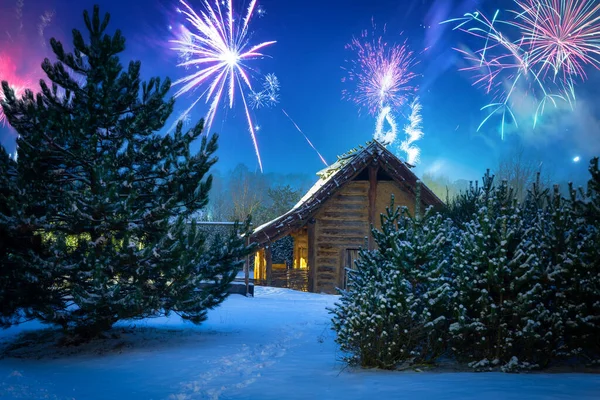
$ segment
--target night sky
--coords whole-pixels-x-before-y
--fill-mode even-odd
[[[277,106],[253,111],[253,118],[260,129],[257,134],[265,172],[313,174],[324,167],[318,157],[281,111],[285,109],[329,162],[334,162],[337,155],[369,140],[373,135],[375,117],[359,110],[354,103],[342,99],[345,60],[352,56],[344,46],[362,30],[370,28],[372,19],[379,25],[386,24],[386,39],[391,42],[406,40],[419,62],[414,68],[423,110],[424,137],[418,142],[422,152],[416,173],[431,172],[455,179],[478,179],[487,167],[494,167],[499,157],[518,148],[523,148],[527,157],[540,162],[560,181],[569,179],[579,181],[587,177],[587,165],[590,158],[600,154],[600,103],[598,97],[600,73],[591,67],[587,69],[587,80],[576,85],[577,100],[572,111],[567,105],[547,109],[535,130],[528,122],[510,127],[503,141],[500,136],[500,117],[492,118],[479,132],[475,131],[486,114],[479,109],[490,101],[483,91],[472,85],[472,74],[459,70],[465,63],[452,47],[476,47],[469,36],[438,23],[478,9],[489,13],[512,6],[512,1],[437,0],[305,0],[301,2],[284,0],[260,0],[259,4],[266,14],[251,21],[252,42],[277,40],[264,51],[271,57],[251,61],[254,82],[259,84],[261,74],[275,73],[281,82],[280,102]],[[39,66],[44,57],[52,57],[48,43],[50,37],[57,37],[71,51],[71,28],[85,30],[81,13],[99,2],[102,11],[111,13],[110,32],[120,28],[127,39],[127,49],[120,59],[125,64],[132,59],[141,59],[144,79],[153,76],[179,78],[187,72],[177,65],[178,59],[169,42],[174,34],[168,29],[186,21],[175,10],[178,5],[176,0],[23,0],[21,26],[17,15],[18,1],[0,0],[0,57],[12,60],[15,74],[34,82],[31,86],[36,90],[42,73]],[[258,167],[241,102],[236,101],[232,109],[220,107],[211,130],[220,134],[219,170],[227,170],[242,162],[254,169]],[[14,151],[16,133],[6,126],[0,128],[0,141],[10,152]],[[196,97],[184,95],[177,100],[176,113],[186,108]],[[200,101],[192,114],[193,122],[206,114],[208,107]],[[49,11],[54,13],[46,27],[40,26],[41,16]],[[244,10],[249,0],[234,0],[234,10]],[[532,116],[525,109],[517,111],[522,121],[530,121]],[[189,0],[190,6],[202,10],[201,0]],[[572,162],[575,156],[581,156],[581,163]]]

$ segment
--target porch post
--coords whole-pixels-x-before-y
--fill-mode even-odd
[[[265,247],[266,270],[266,274],[267,286],[271,286],[272,282],[272,256],[271,243],[269,242]]]
[[[315,220],[311,219],[307,225],[307,232],[308,236],[307,245],[308,257],[307,261],[308,273],[308,288],[309,292],[316,292],[316,259]]]
[[[250,255],[249,253],[246,257],[246,261],[244,267],[244,277],[246,289],[246,296],[248,296],[249,292],[249,271]],[[250,240],[249,236],[247,236],[246,241],[246,246],[249,246],[250,242]]]

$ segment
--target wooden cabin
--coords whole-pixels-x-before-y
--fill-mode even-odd
[[[373,141],[365,147],[350,152],[338,158],[337,162],[318,173],[319,179],[304,197],[287,213],[255,229],[250,240],[258,244],[259,249],[255,256],[254,279],[270,285],[274,283],[274,273],[287,268],[287,276],[305,277],[305,282],[295,283],[295,288],[322,293],[336,293],[336,288],[344,288],[346,284],[346,267],[352,268],[360,247],[374,247],[370,226],[381,227],[380,216],[390,204],[391,196],[394,195],[395,205],[408,206],[413,212],[416,201],[416,184],[418,179],[407,164],[399,159],[377,141]],[[293,261],[290,265],[272,265],[271,244],[286,235],[294,238]],[[444,205],[441,200],[425,186],[421,184],[421,201],[423,207]]]

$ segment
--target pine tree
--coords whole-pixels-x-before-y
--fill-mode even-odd
[[[443,212],[448,218],[452,219],[455,224],[462,229],[466,223],[470,221],[480,208],[482,196],[482,189],[479,185],[478,181],[474,182],[470,181],[468,190],[460,192],[452,198],[446,197],[446,206]]]
[[[202,135],[203,121],[184,134],[181,122],[172,135],[161,136],[159,132],[173,111],[174,99],[164,100],[170,88],[170,81],[153,78],[143,84],[140,80],[140,61],[131,62],[125,70],[117,57],[125,48],[125,40],[118,29],[112,36],[106,33],[110,15],[101,19],[99,9],[96,5],[91,16],[84,11],[84,21],[90,37],[87,43],[79,31],[73,30],[74,53],[67,53],[60,42],[52,39],[50,43],[58,61],[53,64],[46,58],[41,66],[52,84],[40,81],[41,92],[35,96],[28,90],[22,100],[16,99],[5,81],[3,87],[6,93],[5,115],[18,134],[18,174],[30,215],[43,234],[50,251],[44,262],[60,282],[53,290],[62,302],[36,310],[36,316],[46,322],[57,324],[86,338],[110,328],[119,319],[140,318],[174,312],[196,323],[206,319],[206,311],[220,303],[226,297],[225,290],[248,251],[236,227],[228,238],[208,244],[192,221],[192,216],[207,204],[211,181],[207,173],[216,160],[217,136],[202,137],[199,152],[192,154],[189,147]],[[39,275],[47,272],[38,268]]]
[[[495,365],[511,367],[512,349],[515,334],[514,305],[517,290],[515,286],[515,272],[526,260],[526,255],[519,247],[523,232],[523,221],[521,212],[516,203],[513,192],[504,181],[495,188],[489,171],[484,175],[482,205],[472,220],[467,223],[458,244],[454,247],[452,268],[453,296],[452,305],[454,322],[448,327],[452,345],[457,357],[476,369],[488,369]]]
[[[565,258],[565,270],[563,307],[567,314],[565,331],[566,339],[566,347],[571,355],[575,355],[580,357],[590,364],[600,364],[600,171],[598,165],[598,157],[591,159],[589,169],[591,176],[586,190],[575,191],[570,184],[571,201],[574,211],[574,223],[569,235],[572,257]]]
[[[6,327],[32,317],[32,309],[38,307],[46,307],[58,301],[51,291],[44,291],[42,287],[50,287],[55,283],[53,275],[46,269],[42,275],[37,273],[38,269],[31,268],[32,263],[39,266],[45,265],[41,258],[47,251],[39,234],[32,223],[31,219],[26,217],[26,209],[18,187],[17,164],[0,145],[0,296],[0,326]]]
[[[558,186],[554,186],[554,190],[552,194],[540,184],[540,177],[538,172],[536,180],[528,191],[523,207],[523,220],[525,229],[517,250],[526,255],[525,262],[517,264],[514,270],[514,278],[511,288],[515,295],[513,314],[514,318],[513,328],[515,335],[510,343],[515,359],[510,365],[513,369],[519,367],[518,360],[541,367],[545,367],[556,358],[558,350],[564,343],[563,311],[558,306],[561,302],[563,283],[565,273],[564,262],[569,256],[568,230],[572,228],[573,221],[569,205],[559,193]]]
[[[25,292],[20,290],[22,286],[19,281],[22,276],[19,270],[20,264],[17,258],[24,246],[19,239],[16,214],[16,199],[18,195],[16,185],[16,164],[2,146],[0,146],[0,272],[1,276],[0,283],[0,325],[6,327],[19,320],[17,312],[22,305]]]
[[[337,334],[336,340],[348,355],[346,359],[350,364],[358,364],[364,367],[394,368],[401,364],[433,363],[445,348],[445,342],[441,335],[444,331],[448,286],[446,271],[449,265],[448,257],[453,229],[450,222],[430,209],[421,216],[417,205],[415,217],[411,217],[406,207],[394,208],[393,201],[386,214],[382,214],[381,231],[374,229],[372,233],[378,249],[373,251],[362,250],[355,270],[349,270],[350,290],[342,291],[340,301],[333,310],[333,327]]]

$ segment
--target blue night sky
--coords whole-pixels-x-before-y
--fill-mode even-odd
[[[472,86],[472,73],[457,70],[466,64],[452,47],[477,47],[469,36],[438,22],[478,9],[492,14],[496,9],[510,7],[511,1],[441,0],[305,0],[301,2],[282,0],[259,0],[266,14],[251,20],[252,42],[276,40],[275,44],[264,50],[271,57],[248,62],[253,69],[253,82],[259,85],[261,74],[275,73],[281,82],[280,102],[277,106],[253,111],[253,118],[260,129],[257,134],[265,172],[313,174],[324,167],[317,155],[281,111],[285,109],[330,163],[336,156],[371,139],[376,118],[363,111],[360,115],[356,104],[342,99],[345,60],[352,56],[344,46],[362,30],[371,28],[371,19],[387,28],[386,39],[390,42],[407,40],[419,63],[415,68],[423,110],[424,137],[417,143],[423,152],[416,173],[427,171],[448,176],[452,179],[478,179],[487,167],[494,167],[499,157],[519,147],[523,148],[527,156],[546,165],[558,181],[587,179],[587,161],[600,153],[600,102],[596,101],[600,73],[593,69],[588,70],[588,79],[576,85],[577,101],[572,110],[564,105],[548,109],[536,128],[532,129],[532,115],[518,112],[521,123],[518,128],[508,126],[505,140],[500,139],[500,117],[494,117],[477,133],[477,127],[486,115],[479,109],[492,100],[481,90]],[[177,79],[187,72],[177,65],[177,54],[168,48],[173,35],[169,27],[186,22],[175,10],[178,4],[175,0],[23,0],[23,28],[19,30],[16,0],[0,0],[0,55],[11,58],[18,74],[41,78],[39,66],[44,56],[52,56],[47,41],[54,36],[71,48],[70,29],[75,28],[85,31],[81,12],[99,2],[102,12],[109,12],[112,18],[109,31],[120,28],[127,39],[127,49],[121,59],[125,65],[131,58],[141,60],[143,77],[157,76]],[[211,130],[220,134],[219,170],[227,170],[242,162],[253,169],[258,167],[241,102],[237,97],[232,109],[220,107]],[[10,151],[14,150],[16,133],[8,127],[0,127],[0,141]],[[54,13],[41,38],[39,26],[40,18],[47,10]],[[192,94],[178,98],[176,112],[185,109],[195,98]],[[208,107],[200,101],[191,115],[194,121],[205,115]],[[234,10],[244,10],[250,0],[234,0]],[[197,10],[203,8],[200,0],[190,0],[189,4]],[[404,126],[400,110],[396,119]],[[581,156],[581,162],[573,163],[574,156]]]

